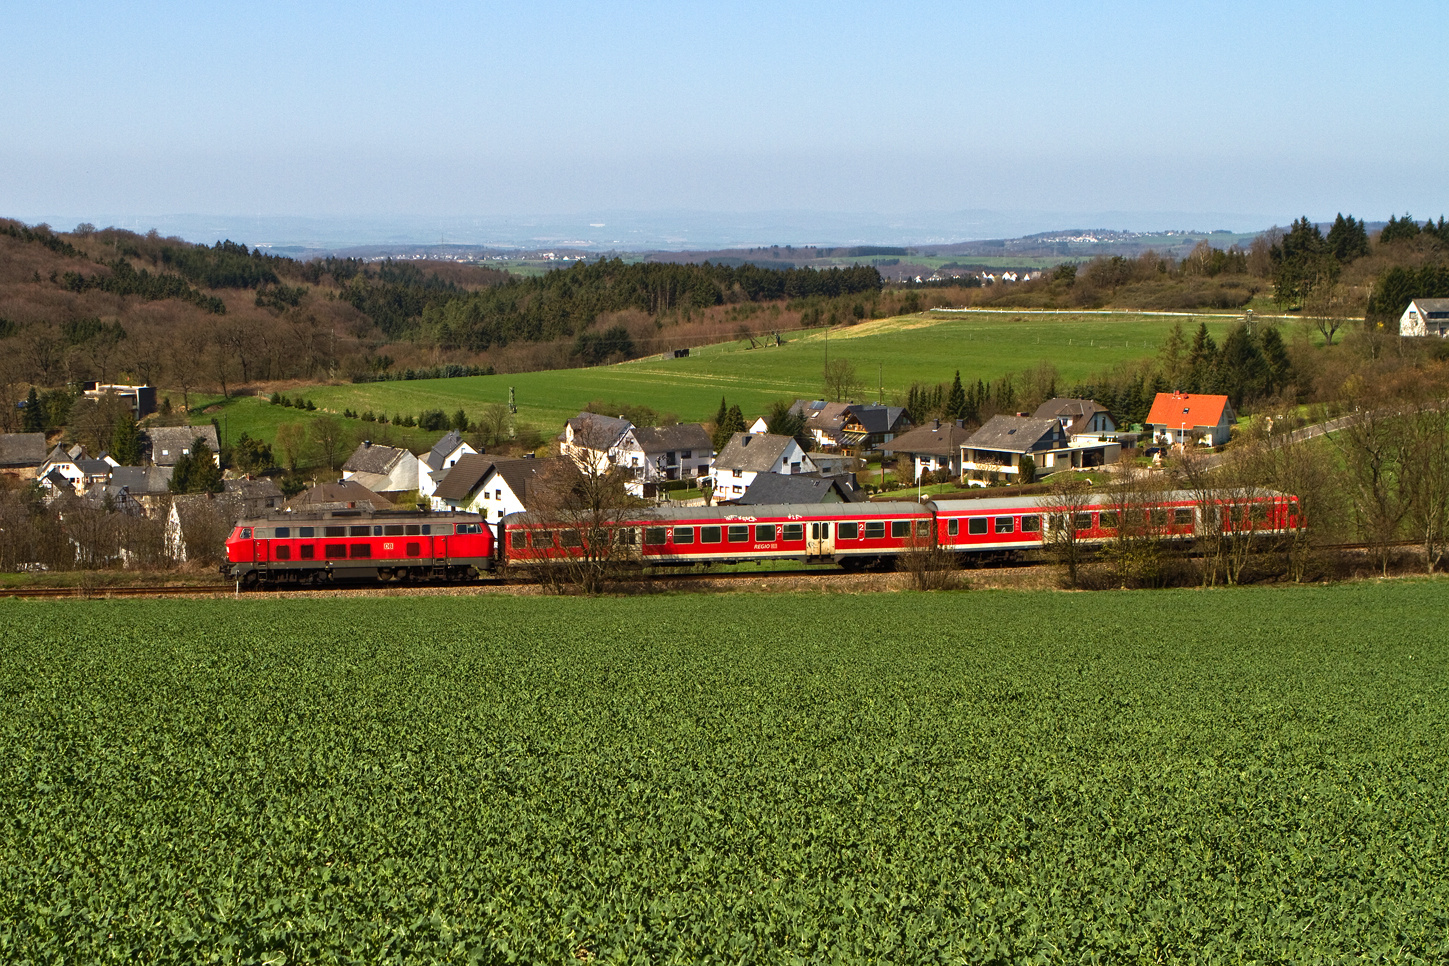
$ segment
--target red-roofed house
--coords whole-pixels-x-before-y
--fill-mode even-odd
[[[1161,445],[1181,444],[1186,441],[1205,446],[1220,446],[1228,441],[1231,424],[1237,420],[1226,395],[1178,393],[1158,393],[1146,421],[1154,443]]]

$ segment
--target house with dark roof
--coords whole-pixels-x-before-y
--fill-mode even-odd
[[[998,415],[993,417],[961,443],[961,466],[963,479],[990,482],[1019,480],[1023,457],[1030,457],[1036,471],[1061,468],[1070,465],[1069,438],[1059,419]]]
[[[1232,424],[1237,419],[1226,395],[1179,393],[1157,393],[1146,421],[1146,428],[1151,434],[1153,442],[1159,445],[1185,445],[1189,443],[1210,447],[1222,445],[1228,441]]]
[[[913,462],[914,478],[918,480],[925,474],[947,470],[953,478],[961,477],[962,447],[972,434],[972,430],[965,429],[961,420],[942,420],[936,419],[896,436],[883,447],[886,452],[903,454]]]
[[[478,513],[486,522],[496,523],[509,513],[528,511],[539,480],[560,464],[562,458],[538,459],[531,458],[509,459],[495,459],[479,454],[471,454],[463,456],[441,482],[431,498],[434,510],[451,509]]]
[[[420,462],[417,489],[420,498],[429,497],[435,492],[438,484],[452,467],[466,454],[476,454],[476,449],[464,441],[459,431],[451,430],[437,442]]]
[[[816,466],[794,438],[771,434],[735,433],[714,461],[712,476],[715,500],[726,500],[742,495],[761,473],[772,473],[787,475],[815,472]]]
[[[581,411],[578,415],[567,420],[563,431],[558,438],[560,455],[573,459],[577,465],[592,467],[594,472],[603,473],[615,461],[618,447],[625,434],[634,427],[632,423],[622,417],[612,417]]]
[[[1118,426],[1106,408],[1090,399],[1054,398],[1043,403],[1032,415],[1036,418],[1058,418],[1069,436],[1088,435],[1097,435],[1116,432]]]
[[[349,457],[342,467],[343,479],[355,479],[364,486],[380,494],[405,492],[419,489],[421,461],[408,449],[377,444],[365,439]]]
[[[852,475],[809,473],[786,475],[766,473],[757,475],[742,495],[733,496],[719,502],[736,505],[814,504],[827,503],[860,502],[866,498]]]
[[[903,407],[874,404],[827,402],[823,400],[796,400],[790,411],[802,417],[805,432],[814,439],[815,448],[822,451],[839,451],[857,454],[872,452],[911,426],[910,416]],[[753,429],[763,430],[763,424],[758,421]]]
[[[224,480],[222,491],[235,500],[239,507],[239,515],[245,517],[259,517],[281,508],[284,501],[284,497],[279,487],[270,478],[244,478]]]
[[[183,455],[188,455],[196,440],[201,439],[210,449],[216,464],[220,467],[218,435],[214,426],[209,424],[200,426],[152,427],[144,431],[150,444],[152,464],[159,466],[174,466]]]
[[[665,481],[696,480],[708,477],[713,461],[713,447],[710,435],[700,423],[690,423],[664,427],[628,427],[613,449],[612,460],[632,477],[626,487],[633,495],[644,496],[643,487]]]
[[[1449,298],[1419,298],[1411,301],[1402,314],[1400,320],[1400,336],[1417,337],[1432,336],[1449,339]]]
[[[0,471],[27,478],[34,478],[47,457],[45,434],[41,433],[16,433],[12,434],[0,434]]]
[[[395,505],[355,481],[349,480],[339,480],[318,485],[299,493],[282,505],[284,510],[372,509],[396,509]]]

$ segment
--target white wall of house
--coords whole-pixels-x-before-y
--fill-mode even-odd
[[[417,460],[418,477],[416,485],[420,498],[429,497],[436,491],[437,481],[433,479],[431,474],[438,471],[432,471],[424,460]],[[451,468],[463,455],[477,453],[477,450],[467,443],[463,441],[445,457],[441,471]],[[400,489],[413,489],[412,485]]]
[[[712,474],[716,499],[727,499],[743,494],[758,475],[760,471],[744,470],[737,473],[734,469],[716,464]],[[808,454],[792,439],[781,455],[767,471],[784,475],[814,472],[816,468]]]
[[[488,524],[495,524],[509,513],[522,512],[527,508],[502,477],[491,470],[484,478],[481,484],[470,493],[466,500],[456,501],[433,499],[433,507],[437,510],[456,509],[461,511],[478,513]]]

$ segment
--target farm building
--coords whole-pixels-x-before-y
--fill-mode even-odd
[[[317,485],[294,496],[283,505],[284,510],[365,509],[395,509],[394,504],[355,481],[343,480]]]
[[[39,467],[45,462],[47,455],[45,434],[41,433],[15,433],[11,434],[0,434],[0,471],[30,478],[36,477]]]
[[[1441,298],[1422,298],[1411,301],[1400,318],[1400,335],[1421,337],[1426,336],[1449,337],[1449,299]]]
[[[476,453],[474,447],[463,441],[461,434],[454,430],[444,435],[420,462],[417,488],[420,498],[429,497],[434,493],[438,484],[446,475],[449,469],[457,463],[464,455]]]
[[[592,466],[600,473],[606,471],[609,463],[615,460],[617,449],[625,434],[634,427],[632,423],[622,417],[611,417],[581,411],[577,416],[566,421],[564,431],[558,436],[560,455],[572,458],[579,466]]]
[[[1184,445],[1189,442],[1203,446],[1213,447],[1225,444],[1229,438],[1231,425],[1237,419],[1226,395],[1178,393],[1158,393],[1145,423],[1154,443],[1161,445]]]

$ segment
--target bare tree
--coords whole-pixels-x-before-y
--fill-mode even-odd
[[[1344,460],[1349,492],[1361,534],[1374,550],[1382,572],[1386,577],[1392,548],[1410,508],[1410,490],[1403,485],[1403,419],[1397,407],[1368,405],[1362,400],[1357,417],[1349,421],[1334,437]]]
[[[1276,429],[1260,439],[1245,440],[1242,455],[1254,480],[1290,501],[1285,515],[1280,520],[1273,540],[1283,555],[1286,576],[1297,583],[1303,581],[1313,564],[1318,547],[1341,538],[1345,513],[1335,472],[1323,443],[1296,439],[1289,428]]]
[[[1423,546],[1428,573],[1433,574],[1446,551],[1446,526],[1449,522],[1449,412],[1439,400],[1425,400],[1404,414],[1401,466],[1402,485],[1408,501],[1407,522],[1410,531]]]
[[[299,422],[282,423],[277,427],[275,441],[282,454],[284,467],[290,472],[295,473],[299,462],[303,455],[307,439],[307,432],[305,426]]]
[[[1162,587],[1169,577],[1172,546],[1166,514],[1161,510],[1166,491],[1163,475],[1127,468],[1107,491],[1109,508],[1102,511],[1101,526],[1113,534],[1103,553],[1121,587]]]
[[[498,445],[508,438],[511,416],[505,403],[495,402],[486,405],[477,423],[476,438],[481,448]]]
[[[836,402],[852,397],[860,391],[861,382],[854,364],[849,359],[835,358],[826,363],[823,371],[824,389],[826,397],[833,397]]]
[[[897,569],[907,574],[913,589],[923,591],[955,589],[960,586],[959,561],[955,552],[941,546],[934,520],[922,519],[916,521],[907,540],[905,551],[897,557]]]
[[[346,425],[334,416],[324,414],[313,419],[309,428],[309,434],[315,443],[326,466],[330,469],[336,469],[344,452],[352,448],[351,434]]]
[[[1068,586],[1075,589],[1078,585],[1080,568],[1088,548],[1081,536],[1081,531],[1089,528],[1089,523],[1083,519],[1091,500],[1090,487],[1086,480],[1067,474],[1054,475],[1048,492],[1038,501],[1047,520],[1042,535],[1044,548],[1065,568]]]

